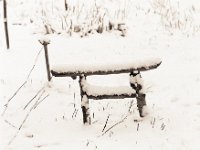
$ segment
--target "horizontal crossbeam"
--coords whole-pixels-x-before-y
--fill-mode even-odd
[[[70,66],[54,66],[51,70],[51,74],[56,77],[66,77],[64,76],[75,77],[80,76],[84,74],[85,76],[96,75],[102,75],[113,74],[128,73],[136,71],[145,71],[153,69],[156,69],[161,63],[160,59],[159,61],[158,59],[157,61],[149,65],[140,66],[136,66],[132,65],[133,66],[132,68],[129,64],[125,65],[119,67],[114,69],[111,67],[106,67],[104,68],[101,66],[98,67],[98,65],[94,70],[92,67],[88,66],[88,69],[86,66],[86,69],[82,69],[82,67],[78,66],[73,66],[73,68]]]
[[[88,95],[88,98],[91,99],[96,100],[111,99],[120,99],[131,98],[135,98],[136,97],[136,93],[134,93],[130,95],[127,94],[115,95],[116,94],[112,95],[97,95],[99,96],[92,95]]]

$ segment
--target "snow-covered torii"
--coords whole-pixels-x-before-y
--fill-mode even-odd
[[[122,63],[116,63],[103,65],[101,64],[92,64],[88,65],[84,64],[74,65],[64,65],[66,64],[52,66],[50,70],[47,45],[51,42],[47,39],[42,39],[38,41],[44,46],[46,63],[48,80],[49,81],[51,80],[52,76],[57,77],[71,77],[75,80],[79,76],[79,81],[81,100],[81,106],[83,114],[83,124],[91,124],[91,121],[89,105],[89,99],[97,100],[108,99],[116,99],[133,98],[137,98],[137,105],[139,112],[140,117],[144,117],[146,114],[145,109],[146,103],[145,96],[146,98],[146,93],[144,88],[143,81],[141,74],[142,71],[146,71],[150,70],[155,69],[162,63],[161,59],[157,58],[141,58],[135,59],[131,61]],[[130,87],[123,86],[113,87],[105,87],[92,85],[87,82],[86,78],[87,76],[98,75],[120,74],[123,73],[129,73],[130,77]]]

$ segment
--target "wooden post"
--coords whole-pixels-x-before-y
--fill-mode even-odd
[[[3,0],[3,8],[4,12],[3,10],[4,14],[4,23],[5,33],[6,41],[7,49],[11,48],[10,47],[9,40],[8,27],[7,19],[8,21],[7,16],[7,1],[5,0]]]
[[[67,0],[64,0],[65,11],[69,10],[68,9],[68,7]]]
[[[81,105],[83,116],[83,123],[85,124],[89,124],[90,126],[91,122],[89,107],[89,100],[86,93],[83,89],[83,84],[85,83],[83,83],[86,79],[87,78],[83,75],[82,74],[79,78],[80,91],[81,97]]]
[[[39,40],[40,43],[44,46],[45,56],[46,65],[47,73],[47,78],[49,82],[51,80],[50,67],[49,62],[48,49],[47,45],[51,43],[50,42],[49,40]]]
[[[144,117],[143,107],[146,105],[146,101],[145,99],[146,95],[143,88],[143,81],[141,75],[139,71],[135,71],[131,73],[130,76],[130,83],[132,88],[136,90],[136,92],[137,106],[139,111],[140,117]]]

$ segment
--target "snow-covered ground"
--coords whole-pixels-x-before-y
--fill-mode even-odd
[[[200,63],[200,47],[198,26],[199,20],[200,5],[199,1],[195,0],[188,2],[181,0],[178,5],[176,2],[170,4],[175,7],[179,5],[177,9],[181,13],[188,14],[187,9],[193,17],[191,22],[185,22],[185,28],[170,27],[165,24],[167,19],[155,12],[165,12],[165,7],[161,9],[156,9],[152,2],[154,1],[125,1],[134,9],[129,9],[129,14],[125,20],[128,29],[125,37],[120,36],[119,32],[105,32],[102,34],[95,33],[83,38],[76,34],[71,36],[63,34],[57,35],[47,35],[51,42],[49,46],[50,66],[60,61],[65,61],[69,64],[80,63],[107,63],[128,60],[137,56],[141,58],[143,54],[162,58],[162,64],[157,69],[141,73],[142,74],[147,92],[147,101],[149,112],[148,116],[139,121],[134,121],[139,118],[135,99],[115,100],[90,101],[92,123],[90,126],[82,124],[82,114],[80,106],[80,98],[78,80],[73,80],[70,78],[53,78],[50,84],[47,81],[44,54],[42,46],[37,40],[44,36],[40,34],[34,34],[38,28],[20,19],[28,17],[24,14],[17,18],[18,12],[17,8],[21,8],[24,5],[18,5],[17,1],[14,0],[8,4],[9,17],[10,49],[6,49],[3,26],[3,16],[1,12],[0,17],[1,22],[0,27],[0,92],[0,108],[1,112],[0,121],[0,150],[30,150],[34,149],[51,150],[63,150],[67,149],[78,150],[95,150],[123,149],[154,150],[196,150],[200,149],[199,141],[200,137],[200,73],[199,69]],[[122,86],[129,84],[128,74],[120,75],[98,76],[89,77],[89,82],[97,85]],[[5,105],[15,92],[25,81],[25,84],[5,107]],[[30,6],[30,1],[27,1],[29,7],[23,7],[25,12],[29,12]],[[108,2],[117,5],[121,0],[111,1]],[[24,25],[16,25],[16,21],[23,21]],[[193,6],[196,10],[191,13]],[[111,129],[109,128],[118,123],[118,124]],[[0,7],[2,7],[2,1],[0,1]]]

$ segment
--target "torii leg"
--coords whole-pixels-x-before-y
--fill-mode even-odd
[[[130,81],[131,87],[135,89],[136,91],[137,106],[139,111],[140,117],[144,117],[143,107],[146,105],[146,101],[145,98],[146,96],[143,85],[143,81],[141,75],[139,71],[135,71],[131,73],[130,76]]]
[[[86,79],[85,75],[81,75],[79,79],[80,90],[81,98],[81,105],[83,116],[83,123],[86,124],[91,124],[91,121],[89,107],[89,100],[86,93],[83,89],[84,83]]]

